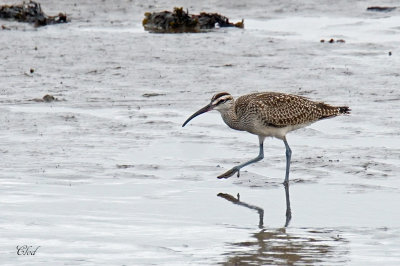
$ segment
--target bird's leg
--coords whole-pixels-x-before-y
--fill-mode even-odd
[[[286,139],[286,137],[285,136],[283,140],[286,148],[286,172],[284,184],[288,184],[289,180],[289,174],[290,168],[291,156],[292,152],[290,148]]]
[[[264,157],[263,142],[265,138],[266,137],[263,137],[259,136],[259,153],[257,157],[246,162],[236,166],[231,169],[218,177],[219,179],[224,178],[228,178],[232,176],[236,173],[237,173],[238,178],[240,175],[240,169],[248,165],[259,161],[263,159]]]

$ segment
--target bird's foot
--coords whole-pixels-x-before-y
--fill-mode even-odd
[[[238,178],[240,175],[240,168],[233,167],[233,168],[229,170],[223,174],[220,175],[216,178],[220,179],[224,178],[228,178],[232,176],[236,173],[237,173]]]

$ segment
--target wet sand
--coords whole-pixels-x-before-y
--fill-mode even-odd
[[[228,1],[211,1],[201,4],[189,1],[179,1],[174,5],[188,7],[191,12],[219,12],[234,21],[245,19],[245,29],[219,29],[203,34],[150,34],[142,29],[141,20],[145,11],[172,10],[168,1],[142,3],[131,1],[103,2],[96,7],[89,1],[61,3],[50,1],[41,1],[45,13],[66,12],[71,18],[71,23],[38,28],[22,23],[0,21],[10,29],[0,31],[1,62],[0,81],[1,120],[0,127],[0,202],[2,218],[0,222],[0,260],[3,265],[189,265],[288,265],[398,265],[400,261],[400,212],[398,205],[400,198],[399,76],[400,50],[398,45],[400,10],[384,13],[365,11],[376,2],[366,1],[350,5],[345,1],[338,1],[335,6],[307,1],[297,6],[279,1],[265,4],[261,1],[232,4]],[[337,105],[350,105],[352,115],[323,121],[289,134],[288,140],[293,152],[289,191],[291,221],[287,220],[287,199],[283,184],[285,165],[284,144],[275,138],[265,140],[265,160],[244,169],[241,176],[219,181],[216,177],[238,163],[254,157],[258,153],[257,136],[228,129],[217,112],[208,113],[181,127],[186,118],[209,101],[210,97],[217,91],[228,91],[235,96],[257,91],[278,91],[297,94]],[[16,245],[39,247],[35,256],[17,255]],[[54,95],[59,101],[49,103],[31,101],[47,94]],[[221,197],[221,192],[233,199],[240,195],[240,205]],[[344,39],[345,43],[319,42],[331,39]],[[381,6],[396,6],[396,1],[385,1]],[[265,212],[260,223],[260,207]]]

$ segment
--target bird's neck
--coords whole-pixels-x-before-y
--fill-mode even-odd
[[[220,112],[223,119],[226,124],[231,128],[238,130],[243,130],[240,126],[239,120],[236,114],[235,110],[234,105],[230,108],[225,110],[221,110]]]

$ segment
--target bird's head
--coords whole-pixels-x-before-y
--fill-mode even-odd
[[[228,111],[234,103],[234,99],[233,98],[229,93],[225,92],[221,92],[214,95],[211,99],[210,103],[199,110],[192,115],[183,123],[182,127],[183,127],[191,120],[197,116],[203,113],[213,110],[217,110],[222,113]]]

